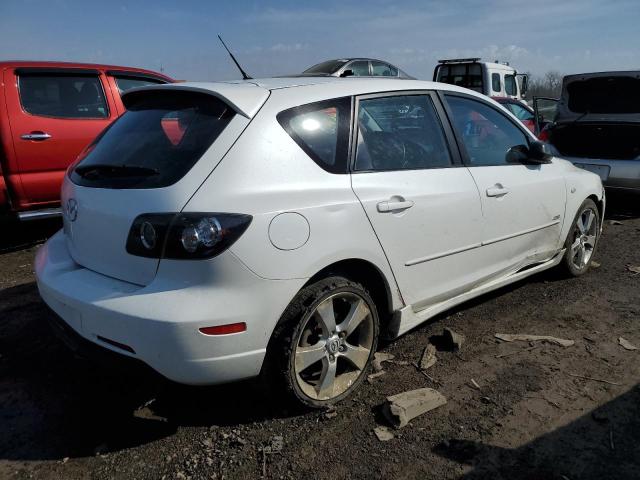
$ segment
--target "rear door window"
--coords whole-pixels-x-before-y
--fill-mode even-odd
[[[372,76],[398,76],[398,72],[397,68],[383,62],[375,61],[371,61],[372,69]]]
[[[358,114],[358,140],[354,171],[382,171],[451,167],[451,158],[441,124],[429,95],[402,95],[365,99],[359,101]]]
[[[98,76],[86,75],[24,74],[20,74],[18,78],[20,101],[24,110],[31,115],[59,118],[77,119],[96,118],[108,118],[109,112],[102,85]]]
[[[173,91],[169,96],[166,92],[142,92],[128,104],[128,110],[99,136],[81,155],[81,159],[70,174],[74,183],[85,186],[105,188],[157,188],[169,186],[182,178],[202,156],[226,127],[234,115],[233,110],[220,100],[209,95],[190,92]]]
[[[279,123],[305,153],[321,167],[330,173],[347,173],[348,169],[347,161],[351,114],[351,97],[344,97],[336,99],[299,106],[281,112],[276,116]]]

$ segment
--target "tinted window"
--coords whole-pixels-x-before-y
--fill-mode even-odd
[[[106,118],[109,114],[101,83],[97,76],[45,75],[19,75],[19,90],[21,103],[25,111],[34,115],[62,118]]]
[[[500,74],[498,73],[493,73],[492,76],[492,90],[495,92],[501,92],[501,81]]]
[[[300,147],[322,168],[333,173],[344,173],[348,172],[347,163],[351,110],[351,101],[349,97],[337,99],[299,106],[279,113],[277,117],[280,124]]]
[[[331,74],[335,72],[343,66],[346,62],[346,60],[332,60],[323,62],[313,66],[303,72],[305,74]]]
[[[161,81],[157,80],[138,78],[120,77],[116,77],[116,84],[121,94],[131,89],[144,86],[162,84],[166,82]]]
[[[375,170],[373,171],[416,169],[446,167],[451,165],[451,159],[441,125],[430,96],[426,95],[409,95],[368,99],[360,101],[358,115],[358,141],[355,165],[355,170],[360,171]]]
[[[369,61],[354,61],[346,66],[346,70],[351,70],[353,76],[369,76]]]
[[[452,114],[452,119],[458,133],[462,138],[472,166],[501,165],[507,164],[506,155],[510,148],[519,145],[528,145],[528,138],[519,128],[506,117],[495,109],[481,102],[457,96],[445,95]]]
[[[397,76],[398,72],[397,68],[385,63],[376,61],[372,61],[372,76]]]
[[[481,65],[476,63],[469,64],[457,64],[443,65],[439,67],[437,79],[438,81],[472,89],[482,93],[483,88],[482,69]]]
[[[517,93],[516,83],[515,76],[513,75],[505,75],[505,90],[507,95],[511,95],[515,96]]]
[[[183,177],[209,148],[235,114],[220,100],[209,95],[178,91],[174,92],[141,92],[128,106],[128,111],[103,132],[81,155],[82,159],[70,174],[73,181],[81,185],[104,188],[156,188],[171,185]]]
[[[509,103],[508,105],[513,114],[520,120],[534,120],[534,114],[525,108],[520,105],[513,103]]]

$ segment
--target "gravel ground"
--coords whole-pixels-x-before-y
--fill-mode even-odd
[[[3,225],[0,247],[0,478],[167,478],[319,478],[382,478],[603,479],[640,478],[640,350],[630,352],[618,344],[619,336],[640,347],[640,276],[627,271],[626,264],[640,265],[640,211],[638,197],[612,199],[596,261],[602,265],[578,279],[563,279],[554,272],[544,273],[461,306],[382,348],[400,361],[417,362],[426,343],[448,326],[467,338],[459,352],[439,351],[437,364],[428,370],[434,382],[409,365],[385,363],[385,374],[367,383],[332,413],[288,411],[253,383],[197,388],[170,384],[150,372],[103,367],[76,357],[54,338],[45,321],[48,312],[38,297],[31,266],[38,242],[59,227],[56,222],[27,225],[14,234],[16,227]],[[385,422],[379,410],[386,396],[425,386],[437,389],[449,399],[447,404],[412,421],[389,441],[379,442],[372,430]],[[495,332],[549,335],[575,340],[575,345],[566,348],[544,343],[505,343],[494,339]]]

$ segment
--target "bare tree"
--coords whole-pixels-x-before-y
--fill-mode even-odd
[[[557,71],[548,71],[541,77],[531,74],[529,74],[527,97],[531,98],[535,96],[558,98],[560,95],[562,85],[563,75]]]

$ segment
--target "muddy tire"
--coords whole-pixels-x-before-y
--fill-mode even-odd
[[[379,334],[379,318],[375,304],[367,290],[360,284],[339,276],[332,276],[307,286],[296,295],[285,311],[275,329],[268,347],[262,376],[268,389],[278,388],[286,399],[301,407],[322,408],[336,403],[347,397],[360,385],[369,368],[376,350]]]

